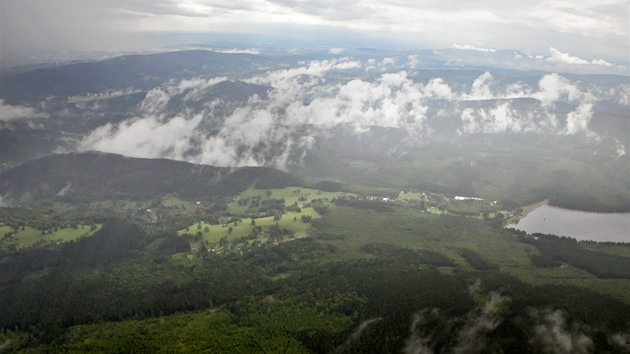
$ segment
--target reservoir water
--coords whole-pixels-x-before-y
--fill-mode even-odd
[[[543,205],[528,214],[516,224],[508,225],[510,227],[525,231],[528,233],[535,233],[552,234],[560,236],[566,236],[581,240],[586,240],[620,242],[630,242],[630,213],[596,213],[564,209],[547,205]]]

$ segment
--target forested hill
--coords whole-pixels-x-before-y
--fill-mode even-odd
[[[117,197],[122,198],[150,198],[157,194],[177,193],[182,196],[204,199],[219,196],[234,195],[246,189],[255,182],[265,188],[279,188],[302,185],[298,178],[285,172],[271,168],[261,167],[227,168],[193,164],[185,162],[162,159],[129,158],[121,155],[90,152],[53,155],[30,161],[3,172],[0,176],[0,193],[5,202],[10,199],[31,198],[62,198],[75,201]]]
[[[170,79],[183,79],[202,76],[212,77],[234,73],[244,73],[254,70],[260,66],[267,67],[272,64],[268,58],[260,55],[223,53],[201,50],[191,50],[144,55],[129,55],[96,62],[77,63],[55,67],[39,69],[23,73],[6,74],[2,77],[3,85],[0,96],[8,102],[37,101],[49,95],[81,95],[101,92],[109,89],[118,90],[132,87],[143,90],[148,90]]]

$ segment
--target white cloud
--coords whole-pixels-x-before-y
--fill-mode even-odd
[[[189,119],[178,117],[163,121],[157,117],[151,116],[135,119],[115,125],[109,123],[98,128],[83,140],[79,146],[79,150],[95,150],[126,155],[133,157],[161,157],[182,160],[190,146],[190,141],[195,135],[195,131],[203,116],[199,115]]]
[[[615,138],[615,159],[618,159],[624,156],[627,156],[626,150],[624,145],[619,142],[618,139]]]
[[[371,125],[376,125],[388,127],[407,127],[411,129],[421,129],[426,114],[427,108],[423,103],[422,87],[413,83],[407,76],[406,72],[382,74],[374,83],[356,79],[345,84],[331,87],[325,92],[320,92],[321,96],[314,99],[306,106],[299,100],[287,106],[287,120],[298,124],[298,122],[325,126],[332,126],[342,123],[349,123],[359,130]]]
[[[424,93],[429,97],[439,99],[445,99],[449,100],[453,98],[454,94],[451,89],[449,85],[441,78],[432,78],[427,84],[424,89]]]
[[[625,351],[630,351],[630,334],[628,333],[616,333],[610,337],[609,342],[617,346]],[[0,201],[1,203],[1,198]]]
[[[190,100],[197,100],[204,90],[216,84],[227,80],[227,77],[202,78],[196,77],[197,78],[187,79],[182,80],[175,86],[169,87],[168,95],[171,96],[178,93],[182,93],[188,90],[185,99]]]
[[[563,53],[556,49],[550,46],[549,50],[552,55],[545,60],[551,62],[565,64],[576,65],[594,65],[605,66],[609,67],[614,65],[602,59],[594,59],[590,61],[574,56],[572,56],[567,53]]]
[[[378,126],[404,129],[416,141],[421,141],[434,130],[432,124],[443,118],[460,120],[461,125],[453,128],[452,133],[467,134],[512,134],[529,132],[564,135],[584,134],[592,136],[589,125],[594,113],[594,105],[598,100],[623,101],[625,86],[603,90],[554,74],[543,75],[536,88],[519,81],[504,84],[504,78],[495,79],[490,72],[481,73],[468,87],[449,84],[443,77],[430,78],[426,84],[412,80],[413,74],[403,71],[375,74],[369,81],[361,78],[344,80],[336,73],[344,71],[352,76],[380,63],[375,60],[360,62],[346,57],[330,60],[312,61],[293,68],[271,71],[245,81],[274,87],[265,98],[254,96],[240,106],[223,107],[221,115],[215,116],[215,101],[206,102],[205,91],[227,78],[196,78],[170,82],[149,92],[141,104],[138,116],[118,124],[108,124],[97,129],[82,141],[81,150],[93,149],[145,157],[163,157],[224,166],[265,165],[285,167],[292,152],[302,155],[314,146],[315,138],[340,123],[360,133],[372,126]],[[198,110],[174,113],[165,109],[175,95]],[[557,102],[563,102],[574,107],[568,114],[556,113]],[[538,100],[519,100],[531,97]]]
[[[222,53],[235,54],[249,54],[258,55],[261,53],[260,49],[256,48],[247,48],[241,49],[237,48],[225,49],[220,49],[216,48],[211,50]]]
[[[474,80],[470,94],[466,96],[466,99],[473,100],[481,100],[495,98],[491,88],[494,79],[490,72],[485,72]]]
[[[594,342],[578,328],[572,328],[567,326],[567,321],[563,313],[558,310],[554,311],[546,310],[541,312],[533,309],[530,314],[538,323],[534,330],[534,336],[533,340],[541,344],[545,352],[585,354],[590,353]]]
[[[417,55],[408,55],[407,60],[407,65],[411,67],[412,68],[414,68],[420,65],[421,63]]]
[[[513,109],[510,102],[499,102],[494,107],[486,109],[478,109],[466,108],[461,112],[462,128],[464,133],[483,133],[487,134],[508,133],[531,132],[547,132],[554,133],[553,129],[556,125],[555,116],[544,112],[529,111],[527,112],[520,112]]]
[[[147,93],[145,98],[141,104],[141,110],[147,113],[151,113],[156,114],[164,110],[170,98],[169,94],[160,88],[156,88],[151,90]]]
[[[531,97],[538,99],[545,105],[553,104],[553,103],[562,99],[571,102],[581,101],[592,102],[596,100],[596,99],[590,92],[581,90],[578,86],[566,78],[555,73],[543,76],[539,81],[539,92],[532,93]]]
[[[567,120],[566,127],[565,131],[567,135],[573,135],[580,132],[588,132],[588,125],[593,116],[593,103],[583,103],[578,106],[576,110],[571,112],[567,116]]]
[[[15,105],[5,104],[4,100],[0,99],[0,121],[28,120],[36,118],[46,118],[48,114],[38,111],[32,107],[28,107],[21,105]]]
[[[242,0],[226,2],[211,0],[189,0],[185,2],[174,0],[147,1],[149,0],[87,2],[80,0],[58,0],[54,2],[31,0],[3,0],[0,20],[3,51],[38,50],[144,50],[154,48],[156,36],[148,37],[145,33],[242,33],[260,35],[265,41],[275,36],[303,39],[323,39],[328,47],[338,47],[340,38],[353,40],[374,37],[415,46],[439,48],[455,46],[465,49],[491,52],[494,48],[513,49],[515,43],[527,50],[543,51],[552,43],[562,43],[566,50],[583,56],[596,54],[608,61],[628,62],[628,1],[613,0],[589,1],[543,0],[519,3],[490,0],[463,2],[428,0],[423,2],[360,0],[312,2],[284,0]],[[456,43],[480,43],[492,43],[493,48],[476,45]]]
[[[468,44],[461,45],[454,42],[453,46],[454,48],[464,50],[471,50],[485,52],[496,52],[496,50],[497,49],[480,47]]]
[[[619,86],[612,92],[612,94],[615,98],[616,96],[616,100],[619,105],[628,106],[630,105],[630,85],[626,84],[624,84]]]
[[[439,309],[426,309],[414,315],[411,325],[409,338],[405,341],[404,354],[431,354],[437,352],[443,352],[459,354],[481,352],[487,346],[488,338],[491,334],[504,320],[502,312],[511,300],[495,292],[490,292],[488,301],[484,305],[470,311],[466,316],[458,317],[447,317],[442,314]]]
[[[393,66],[396,62],[396,59],[391,57],[385,57],[382,62],[382,65],[385,66],[389,65]]]
[[[284,70],[273,71],[264,76],[256,77],[245,81],[253,83],[265,85],[269,85],[275,88],[286,89],[300,85],[299,80],[302,79],[310,80],[319,78],[327,72],[335,70],[345,70],[358,68],[362,65],[359,61],[351,60],[348,58],[340,58],[332,60],[312,61],[307,64],[308,65]]]
[[[329,54],[333,54],[335,55],[340,54],[345,50],[344,48],[334,47],[332,48],[330,48],[328,52]]]

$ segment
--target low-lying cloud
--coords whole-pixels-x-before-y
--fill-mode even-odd
[[[566,64],[579,65],[597,65],[609,67],[614,65],[602,59],[594,59],[590,61],[574,56],[567,53],[563,53],[555,48],[551,47],[549,49],[551,56],[546,59],[546,61],[551,62]]]
[[[488,342],[488,336],[504,321],[503,314],[511,299],[496,292],[491,292],[488,296],[488,300],[482,305],[471,311],[466,316],[446,318],[438,308],[426,309],[415,314],[410,329],[410,333],[403,350],[404,354],[431,354],[439,351],[458,354],[481,352],[486,346]],[[441,346],[440,351],[437,346]]]
[[[453,46],[454,48],[464,50],[471,50],[485,52],[496,52],[496,49],[490,48],[485,48],[481,46],[476,46],[468,44],[461,45],[454,42]]]
[[[550,308],[529,308],[521,312],[516,312],[510,308],[511,299],[494,291],[485,294],[481,292],[481,283],[478,281],[469,288],[477,299],[486,298],[485,302],[462,316],[448,316],[438,308],[424,309],[414,314],[403,352],[407,354],[460,353],[481,353],[490,346],[493,337],[497,338],[495,331],[505,324],[513,331],[516,324],[522,333],[512,333],[517,337],[521,336],[529,342],[528,351],[546,353],[586,354],[594,351],[593,329],[577,321],[569,321],[564,311]],[[619,332],[607,335],[608,345],[624,352],[630,349],[630,333]]]
[[[226,106],[222,100],[204,98],[207,91],[215,85],[228,81],[228,77],[198,78],[169,82],[148,92],[139,107],[134,117],[117,124],[109,123],[96,129],[79,143],[79,150],[97,150],[141,157],[161,157],[222,166],[273,165],[282,168],[291,161],[290,156],[298,151],[300,156],[313,147],[317,136],[325,135],[327,130],[339,125],[349,127],[359,134],[374,126],[404,129],[412,138],[408,141],[421,141],[431,136],[435,129],[434,124],[444,117],[458,118],[460,125],[453,128],[452,134],[505,134],[528,133],[593,136],[590,126],[597,102],[604,101],[627,106],[630,89],[625,85],[605,89],[593,84],[587,85],[555,73],[543,75],[534,86],[527,82],[498,80],[489,72],[481,73],[471,84],[462,86],[448,77],[436,77],[423,81],[415,80],[412,72],[397,67],[395,58],[361,61],[345,57],[335,59],[304,62],[295,67],[272,71],[244,80],[250,84],[272,87],[265,98],[253,95],[238,105]],[[390,68],[383,72],[377,72],[364,79],[367,68]],[[169,105],[176,96],[184,105],[174,111]],[[557,110],[558,103],[563,105],[564,113]],[[36,111],[23,107],[32,115]]]
[[[38,111],[34,108],[21,105],[14,105],[6,104],[4,100],[0,99],[0,121],[4,121],[6,122],[18,120],[28,120],[38,118],[45,118],[48,116],[46,113]]]
[[[563,312],[559,310],[552,311],[547,309],[542,311],[532,309],[529,314],[535,321],[534,335],[530,341],[541,346],[544,352],[558,353],[563,354],[586,354],[592,352],[593,343],[592,339],[585,334],[578,324],[568,325],[566,318]]]
[[[333,353],[337,354],[338,353],[344,353],[350,348],[357,343],[360,342],[362,337],[369,325],[373,324],[372,323],[380,321],[383,318],[372,318],[374,319],[369,319],[362,322],[357,328],[347,339],[344,343],[336,348]]]
[[[116,125],[109,123],[98,128],[83,140],[79,148],[83,150],[88,149],[121,154],[133,157],[161,157],[179,160],[185,160],[197,125],[198,125],[202,118],[201,114],[189,119],[179,116],[163,121],[158,117],[150,116],[124,122]]]

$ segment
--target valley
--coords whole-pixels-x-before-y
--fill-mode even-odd
[[[630,342],[630,243],[582,241],[560,235],[529,233],[505,227],[525,217],[534,203],[590,212],[617,213],[630,211],[627,96],[627,76],[513,69],[499,64],[451,66],[452,57],[472,58],[460,52],[384,52],[363,48],[340,54],[317,51],[268,55],[191,50],[116,57],[102,60],[16,69],[2,74],[0,149],[0,352],[34,353],[203,352],[275,353],[464,353],[468,352],[547,353],[570,347],[567,351],[623,353]],[[483,54],[497,61],[523,52],[503,51]]]
[[[115,200],[103,195],[84,205],[66,201],[71,194],[23,205],[26,209],[2,208],[2,228],[17,233],[2,240],[0,293],[3,343],[10,350],[89,352],[115,352],[125,348],[133,351],[177,349],[184,352],[237,350],[243,352],[315,352],[345,350],[401,351],[416,331],[433,334],[429,346],[457,346],[456,339],[482,307],[499,300],[501,311],[491,314],[497,329],[482,335],[487,345],[531,349],[530,330],[552,313],[565,317],[598,347],[609,346],[609,334],[624,330],[625,313],[630,307],[630,249],[628,244],[585,243],[549,235],[531,235],[502,228],[511,215],[522,209],[508,209],[493,201],[471,200],[422,190],[397,192],[391,197],[356,192],[361,187],[321,181],[312,185],[328,186],[337,191],[323,191],[302,183],[284,187],[287,177],[260,169],[247,172],[252,184],[242,183],[232,194],[206,195],[201,188],[192,200],[177,190],[163,195],[159,184]],[[62,216],[75,221],[79,239],[65,229]],[[347,338],[361,325],[367,328],[360,341]],[[430,316],[436,312],[417,328],[409,325],[415,316]],[[429,325],[455,321],[452,329]],[[122,163],[115,158],[100,157],[114,164]],[[54,222],[37,226],[37,218]],[[65,159],[83,161],[74,154]],[[265,183],[281,188],[261,188]],[[166,164],[155,159],[150,165]],[[235,178],[243,174],[232,170]]]

